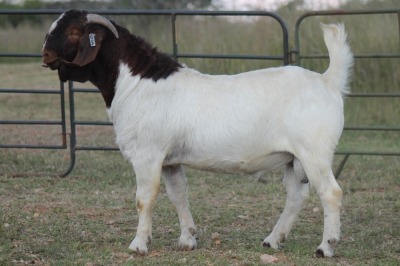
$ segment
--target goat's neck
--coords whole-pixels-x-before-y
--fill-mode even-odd
[[[182,66],[177,62],[167,55],[159,52],[144,40],[131,34],[121,35],[119,41],[111,42],[102,49],[96,60],[97,61],[93,66],[91,82],[100,90],[107,107],[108,109],[110,107],[115,94],[115,87],[117,78],[119,74],[118,70],[120,62],[127,64],[131,70],[132,77],[138,75],[143,79],[152,79],[155,83],[160,79],[166,79],[175,72],[179,70]]]
[[[105,63],[101,64],[97,64],[92,70],[92,77],[90,81],[93,84],[99,89],[105,102],[107,108],[110,107],[114,97],[115,91],[115,84],[118,73],[118,66],[114,64]]]

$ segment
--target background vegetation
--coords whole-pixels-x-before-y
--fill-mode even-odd
[[[78,265],[133,264],[156,265],[252,265],[260,263],[259,256],[266,252],[277,256],[281,265],[397,265],[400,260],[400,229],[398,221],[400,206],[400,159],[396,157],[374,156],[351,156],[339,180],[345,194],[342,213],[343,221],[343,239],[334,259],[319,260],[311,256],[322,237],[322,214],[319,201],[313,193],[288,240],[280,251],[271,251],[261,248],[261,241],[271,230],[284,206],[284,190],[280,183],[280,171],[270,173],[260,180],[228,175],[219,175],[189,170],[190,196],[194,217],[199,229],[199,249],[193,252],[179,252],[176,247],[179,225],[173,208],[166,198],[165,188],[161,190],[155,213],[154,239],[149,257],[142,258],[129,253],[126,248],[133,238],[137,219],[134,202],[135,180],[130,166],[118,152],[77,152],[77,163],[71,175],[65,179],[54,179],[51,174],[63,172],[69,165],[69,151],[57,150],[0,149],[0,265],[31,264],[54,265],[74,264]],[[249,55],[282,55],[282,34],[276,22],[270,18],[238,18],[194,16],[182,16],[177,19],[178,52],[183,53]],[[353,51],[356,55],[373,54],[400,54],[398,16],[394,15],[312,17],[305,20],[300,32],[301,54],[327,54],[318,23],[344,21]],[[57,16],[32,16],[0,15],[0,53],[40,53],[44,36],[50,24]],[[399,58],[356,59],[352,85],[352,93],[399,92],[400,74]],[[56,73],[40,67],[40,59],[2,57],[0,61],[0,88],[33,89],[58,89],[59,83]],[[60,98],[56,95],[44,95],[0,93],[0,120],[60,120]],[[347,98],[345,107],[346,125],[400,126],[399,98]],[[171,1],[172,6],[162,6],[166,1],[154,1],[72,2],[64,3],[28,1],[20,7],[2,0],[0,8],[68,8],[72,7],[96,9],[145,8],[159,9],[168,8],[186,9],[209,8],[210,1]],[[112,16],[113,20],[129,28],[133,33],[144,37],[163,51],[172,54],[171,22],[169,16]],[[338,150],[383,151],[400,152],[399,132],[344,131]],[[9,125],[0,124],[0,144],[61,144],[60,126]],[[203,72],[218,74],[231,74],[259,68],[282,65],[282,61],[202,59],[179,58],[180,61]],[[108,120],[99,94],[81,94],[76,94],[76,115],[79,120]],[[114,146],[114,135],[111,127],[77,126],[78,145]],[[294,27],[296,19],[304,12],[301,1],[292,1],[276,11],[287,23],[290,35],[290,49],[294,48]],[[340,9],[367,9],[400,8],[397,0],[375,1],[348,1]],[[327,68],[328,60],[302,60],[302,66],[321,73]],[[212,239],[211,233],[220,233],[221,243]],[[334,162],[335,168],[342,157],[337,155]],[[75,84],[80,87],[91,87],[91,84]],[[160,6],[144,6],[154,2]]]

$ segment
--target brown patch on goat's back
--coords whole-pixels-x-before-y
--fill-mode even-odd
[[[132,70],[132,75],[140,75],[141,78],[146,78],[154,80],[152,81],[157,81],[160,79],[166,79],[172,74],[179,70],[182,66],[172,58],[168,55],[160,52],[150,44],[140,37],[130,34],[119,38],[126,38],[129,49],[126,49],[124,54],[121,57],[125,63],[129,65]]]

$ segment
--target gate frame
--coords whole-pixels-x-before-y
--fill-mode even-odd
[[[275,13],[266,11],[193,11],[171,10],[88,10],[89,12],[104,15],[136,15],[147,16],[151,15],[166,16],[170,16],[172,29],[171,35],[172,37],[172,46],[173,50],[172,57],[177,60],[180,58],[202,58],[225,59],[253,59],[276,60],[283,61],[283,65],[289,65],[289,48],[288,31],[285,22],[280,16]],[[279,25],[282,31],[282,56],[231,55],[227,54],[179,54],[176,31],[176,18],[179,16],[237,16],[268,17],[274,19]],[[74,82],[68,80],[69,100],[69,111],[70,117],[69,121],[70,131],[69,145],[70,155],[70,160],[69,165],[65,171],[55,175],[61,177],[65,177],[73,170],[76,160],[76,151],[83,150],[119,150],[115,147],[103,147],[77,146],[76,130],[76,125],[90,125],[109,126],[113,123],[102,121],[77,121],[75,118],[75,108],[74,93],[99,93],[98,89],[84,89],[74,87]],[[4,145],[0,144],[0,148],[29,148],[44,149],[48,148],[57,149],[68,149],[66,138],[67,132],[66,132],[65,109],[64,84],[60,82],[61,102],[62,115],[63,119],[61,123],[62,127],[63,145],[54,147],[48,147],[44,145]],[[56,10],[0,10],[0,15],[59,15],[66,10],[54,9]],[[0,120],[0,124],[22,124],[26,125],[33,124],[42,123],[46,124],[46,121],[22,121]],[[0,57],[41,57],[41,54],[5,53],[0,53]],[[0,93],[10,92],[17,93],[23,90],[16,90],[10,89],[4,90],[0,89]],[[30,93],[37,93],[33,90],[26,90]],[[25,174],[17,174],[17,176],[21,176]],[[49,93],[55,93],[58,91],[53,91]]]
[[[306,18],[320,16],[362,15],[375,14],[397,14],[398,18],[399,38],[400,38],[400,9],[387,9],[383,10],[350,10],[318,11],[306,12],[297,19],[295,27],[295,49],[289,52],[289,40],[287,27],[283,19],[275,13],[264,11],[192,11],[170,10],[114,10],[110,11],[100,10],[88,10],[91,12],[106,15],[119,15],[130,16],[134,15],[147,16],[151,15],[166,16],[170,16],[171,23],[172,49],[172,57],[177,60],[180,58],[202,58],[225,59],[250,59],[281,60],[284,66],[293,63],[300,65],[302,59],[323,58],[328,58],[328,55],[304,55],[300,54],[300,35],[299,33],[301,24]],[[186,54],[178,52],[178,46],[176,30],[176,20],[178,16],[249,16],[268,17],[273,19],[280,25],[282,32],[282,44],[283,52],[282,56],[265,56],[217,54]],[[66,108],[66,103],[64,87],[64,83],[60,82],[60,90],[37,90],[7,89],[1,88],[0,93],[60,94],[61,121],[25,120],[0,120],[0,124],[29,125],[35,124],[42,125],[61,125],[62,145],[0,144],[0,148],[54,149],[68,149],[69,146],[70,154],[70,160],[69,165],[65,171],[56,175],[61,177],[65,177],[73,170],[76,160],[76,151],[83,150],[119,150],[116,147],[82,146],[77,145],[76,130],[76,125],[88,125],[109,126],[113,123],[102,121],[80,121],[75,119],[75,102],[74,97],[75,93],[99,93],[98,89],[84,89],[75,87],[73,81],[68,81],[69,99],[69,109],[70,115],[69,124],[71,133],[67,133]],[[346,156],[341,161],[335,173],[336,178],[339,176],[350,155],[369,155],[392,156],[400,156],[400,152],[374,151],[370,152],[360,151],[338,151],[334,154]],[[58,10],[0,10],[0,15],[58,15],[66,10],[56,9]],[[370,126],[345,126],[344,130],[389,131],[400,131],[400,127]],[[347,97],[392,97],[396,98],[400,97],[400,93],[352,93]],[[0,57],[29,58],[40,58],[41,54],[29,53],[0,53]],[[400,54],[371,54],[369,55],[355,55],[355,58],[400,58]],[[67,134],[71,136],[67,145]],[[17,174],[14,176],[20,176],[25,174]]]

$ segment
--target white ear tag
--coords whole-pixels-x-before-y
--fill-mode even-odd
[[[96,46],[95,35],[94,33],[90,33],[89,35],[89,39],[90,45],[91,47],[95,47]]]

